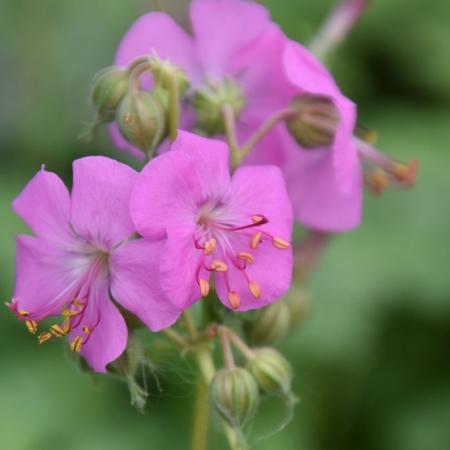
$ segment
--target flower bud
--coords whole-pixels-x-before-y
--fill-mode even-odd
[[[273,348],[266,347],[254,350],[254,355],[248,360],[247,367],[256,380],[261,391],[267,394],[287,394],[291,391],[292,369],[289,363],[284,356]]]
[[[303,322],[310,312],[311,306],[311,301],[310,294],[304,290],[297,288],[294,285],[287,295],[284,300],[289,312],[290,331],[296,328],[296,326]]]
[[[128,91],[129,81],[129,75],[126,69],[122,69],[117,67],[107,67],[99,72],[94,79],[91,94],[91,102],[97,114],[97,118],[99,122],[110,122],[114,120],[116,111],[122,99],[124,98]]]
[[[157,57],[158,56],[153,56],[150,61],[152,67],[151,71],[157,83],[167,89],[171,82],[171,80],[175,80],[178,90],[179,95],[182,96],[185,94],[190,84],[187,76],[183,69],[167,60],[163,60]]]
[[[286,336],[290,328],[290,324],[289,307],[282,299],[260,311],[260,315],[249,325],[249,333],[251,340],[254,344],[262,345],[271,344],[281,339]]]
[[[289,131],[296,141],[305,149],[309,149],[331,145],[333,143],[340,120],[339,112],[331,99],[327,97],[307,94],[297,97],[292,101],[291,107],[294,112],[292,116],[286,120],[286,124]]]
[[[193,100],[193,105],[197,115],[197,126],[204,132],[209,135],[223,134],[225,131],[223,115],[224,106],[229,104],[235,117],[237,117],[244,106],[245,100],[242,90],[239,85],[228,78],[219,83],[209,83],[195,92]]]
[[[231,426],[235,428],[240,428],[246,425],[254,416],[257,410],[259,403],[259,394],[258,387],[254,378],[246,369],[239,367],[235,367],[231,369],[224,368],[218,371],[212,381],[210,387],[210,395],[214,406],[223,419]]]
[[[159,145],[164,136],[165,126],[166,122],[165,117],[165,113],[158,98],[151,92],[138,91],[130,94],[125,97],[120,105],[117,116],[117,121],[121,132],[125,139],[133,145],[141,149],[145,152],[150,152]]]

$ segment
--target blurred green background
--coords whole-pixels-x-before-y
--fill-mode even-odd
[[[380,131],[380,146],[399,159],[420,158],[421,166],[417,187],[407,192],[389,192],[379,200],[367,195],[363,225],[355,232],[334,238],[311,282],[313,309],[310,319],[281,346],[295,366],[295,390],[301,399],[293,421],[279,434],[255,444],[254,449],[313,450],[446,450],[450,448],[450,10],[449,0],[375,0],[348,40],[328,61],[345,93],[358,103],[361,122]],[[134,19],[154,6],[150,0],[39,0],[0,0],[0,261],[1,273],[0,298],[6,302],[12,295],[14,275],[14,235],[26,229],[9,209],[12,200],[43,162],[70,182],[70,165],[73,158],[94,153],[107,154],[127,162],[127,156],[113,150],[105,132],[92,146],[75,139],[89,113],[86,93],[94,72],[111,63],[118,41]],[[40,347],[5,308],[0,316],[0,449],[35,450],[60,447],[66,450],[179,449],[188,448],[192,395],[189,365],[180,370],[167,361],[148,379],[151,396],[145,416],[130,407],[126,386],[110,379],[97,380],[76,370],[64,355],[63,346],[54,343]],[[333,2],[329,0],[268,0],[263,2],[290,36],[307,44]],[[279,408],[267,408],[260,419],[267,431],[281,419]],[[216,449],[226,448],[215,432]]]

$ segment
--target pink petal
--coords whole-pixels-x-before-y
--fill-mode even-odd
[[[71,342],[76,336],[82,336],[85,343],[82,347],[81,354],[96,372],[106,372],[106,365],[115,360],[122,354],[126,347],[128,331],[125,321],[120,313],[109,298],[109,290],[107,279],[99,278],[94,281],[90,287],[88,306],[83,318],[83,321],[76,329],[72,330],[69,337]],[[97,324],[89,335],[83,332],[82,328],[85,323],[93,328],[93,324]]]
[[[149,56],[155,51],[160,58],[167,59],[183,68],[187,72],[189,79],[194,80],[198,78],[198,66],[194,53],[192,39],[182,28],[177,25],[171,17],[164,13],[157,12],[153,12],[142,16],[133,24],[123,38],[116,53],[115,64],[119,66],[126,66],[134,60],[142,56]],[[148,77],[143,85],[144,90],[150,88],[150,78]]]
[[[201,269],[200,264],[203,256],[201,251],[195,248],[193,239],[195,228],[193,223],[192,226],[173,226],[168,229],[168,237],[161,258],[161,286],[164,291],[173,304],[180,308],[185,309],[189,307],[196,301],[201,298],[200,290],[197,281],[197,273]],[[209,273],[205,274],[202,270],[202,278],[209,279]]]
[[[150,330],[157,331],[171,326],[179,318],[180,311],[173,306],[161,289],[160,274],[160,259],[164,245],[163,241],[154,242],[142,239],[131,241],[121,246],[113,252],[110,260],[111,276],[111,291],[115,300],[145,323]]]
[[[48,315],[59,314],[63,304],[73,299],[81,278],[87,267],[84,261],[69,253],[51,241],[29,236],[19,236],[15,239],[17,244],[15,289],[14,298],[18,305],[18,309],[27,310],[31,315],[35,314],[34,319],[40,320]]]
[[[265,216],[269,221],[267,225],[263,225],[260,229],[289,241],[291,237],[293,221],[293,215],[291,203],[286,189],[286,185],[281,171],[278,167],[272,166],[247,166],[237,169],[232,179],[232,188],[229,200],[230,208],[249,222],[252,216],[257,214]]]
[[[73,163],[73,174],[74,178],[72,194],[71,217],[71,222],[76,232],[85,239],[105,250],[109,249],[114,245],[133,234],[135,230],[129,214],[129,201],[131,193],[137,174],[132,168],[108,158],[100,156],[96,157],[88,157],[77,160]]]
[[[264,29],[271,22],[266,9],[256,3],[238,0],[194,0],[191,6],[191,19],[196,40],[197,53],[205,69],[206,75],[215,78],[221,78],[226,74],[228,66],[233,55],[257,38]]]
[[[13,201],[13,209],[27,224],[36,235],[62,241],[72,234],[69,226],[70,206],[69,194],[67,188],[58,176],[51,172],[41,169],[29,182],[17,198]]]
[[[135,225],[139,233],[146,237],[157,238],[162,238],[166,236],[166,230],[169,225],[176,223],[194,223],[198,206],[214,196],[218,196],[229,187],[228,162],[228,150],[225,144],[196,136],[190,133],[180,131],[177,139],[172,146],[172,150],[155,158],[147,164],[139,176],[132,194],[130,210]]]
[[[285,130],[284,147],[289,162],[285,168],[285,175],[289,193],[293,203],[295,218],[308,227],[329,232],[342,232],[351,230],[360,224],[362,212],[363,188],[362,172],[358,160],[346,165],[346,184],[342,183],[337,171],[332,153],[328,149],[323,150],[317,149],[306,151],[299,148]]]

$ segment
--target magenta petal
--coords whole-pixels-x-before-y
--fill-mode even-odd
[[[231,58],[236,52],[256,39],[259,35],[270,22],[270,18],[266,9],[256,3],[238,0],[194,0],[191,6],[191,19],[196,40],[197,53],[204,67],[207,76],[216,77],[222,77],[226,70]]]
[[[73,163],[73,174],[74,178],[72,194],[71,222],[76,232],[84,238],[106,250],[131,235],[135,232],[129,213],[129,201],[132,188],[137,177],[137,173],[129,167],[112,159],[98,156],[99,157],[88,157],[77,160]]]
[[[188,76],[191,80],[198,78],[198,67],[193,48],[192,38],[180,27],[175,22],[171,17],[164,13],[156,12],[152,12],[141,17],[134,23],[125,35],[120,44],[115,57],[115,64],[119,66],[126,66],[134,60],[142,56],[151,56],[154,51],[161,58],[170,60],[171,62],[180,66],[187,72]],[[144,85],[144,89],[150,88],[149,78]]]
[[[285,174],[288,190],[293,203],[295,218],[308,227],[329,232],[342,232],[351,230],[360,224],[362,212],[363,190],[362,172],[357,160],[347,166],[346,182],[344,185],[338,175],[333,155],[329,150],[322,150],[304,151],[297,146],[286,132],[284,148],[289,161],[286,167]]]
[[[237,169],[232,179],[232,188],[229,200],[230,206],[234,211],[238,211],[240,216],[244,216],[247,220],[257,213],[264,216],[270,221],[260,229],[289,241],[292,233],[293,218],[292,207],[286,188],[286,185],[281,171],[278,167],[272,166],[247,166]]]
[[[59,314],[60,309],[65,302],[71,301],[86,267],[82,260],[77,260],[67,252],[50,241],[30,236],[17,236],[16,274],[14,299],[17,303],[18,308],[28,311],[34,319],[39,320],[48,315]]]
[[[147,164],[139,176],[132,194],[130,206],[131,215],[138,232],[148,238],[162,238],[166,236],[166,230],[169,225],[177,223],[194,223],[198,206],[214,196],[218,196],[229,187],[228,160],[228,151],[226,145],[220,142],[199,137],[189,133],[180,131],[177,139],[172,146],[172,150],[155,158]]]
[[[72,234],[69,226],[70,206],[69,192],[64,184],[58,176],[51,172],[41,169],[28,183],[21,193],[13,202],[13,209],[27,224],[37,236],[50,237],[55,240],[66,240],[67,236]]]
[[[171,326],[177,319],[180,313],[179,309],[173,306],[161,289],[160,274],[160,259],[164,245],[162,241],[154,242],[143,239],[127,242],[113,252],[110,261],[112,279],[111,284],[111,292],[117,302],[144,322],[150,330],[157,331]]]
[[[125,321],[120,313],[109,297],[108,283],[106,278],[97,278],[90,287],[90,290],[87,309],[83,318],[83,322],[75,329],[71,331],[70,336],[71,341],[78,336],[82,336],[84,344],[81,349],[81,354],[96,372],[106,372],[106,365],[115,360],[122,354],[126,347],[128,333]],[[90,334],[83,333],[82,327],[85,323],[89,326],[93,328]],[[95,328],[92,324],[96,324]]]
[[[195,248],[193,239],[195,228],[193,223],[192,226],[173,226],[168,229],[168,237],[161,258],[161,282],[162,288],[167,295],[171,302],[179,308],[186,309],[196,301],[201,298],[200,290],[197,280],[197,273],[202,270],[201,263],[203,256],[202,252]],[[209,278],[209,274],[202,276]]]

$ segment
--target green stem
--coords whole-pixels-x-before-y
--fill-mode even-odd
[[[242,160],[236,135],[236,131],[235,116],[231,105],[227,104],[223,106],[223,117],[226,136],[227,140],[230,150],[232,166],[235,167],[239,166],[239,165]]]
[[[241,160],[246,157],[261,140],[270,132],[272,128],[280,122],[285,120],[289,118],[293,113],[292,109],[279,110],[281,111],[276,112],[265,121],[261,126],[244,144],[241,149],[240,156],[239,154]]]
[[[203,380],[199,378],[197,382],[197,386],[194,410],[194,419],[192,437],[191,446],[192,450],[207,450],[208,413],[209,406],[208,397],[208,389]]]
[[[192,340],[194,340],[198,337],[198,333],[197,328],[189,311],[188,310],[184,310],[182,314],[182,319],[184,320],[184,324],[187,332],[189,336]]]
[[[179,126],[180,116],[180,102],[178,84],[176,77],[171,74],[168,77],[167,87],[169,95],[169,137],[172,142],[177,138],[177,134]]]

